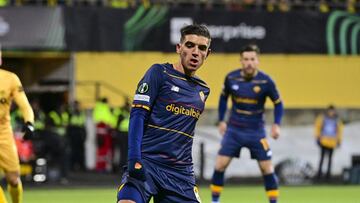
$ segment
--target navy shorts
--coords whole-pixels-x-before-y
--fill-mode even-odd
[[[162,165],[158,163],[151,161],[143,159],[143,165],[146,170],[146,181],[144,182],[135,179],[129,176],[127,170],[123,175],[121,183],[119,192],[125,188],[129,186],[134,187],[139,191],[144,201],[145,202],[149,202],[152,196],[155,203],[172,203],[176,202],[197,203],[201,202],[199,195],[197,186],[195,184],[195,177],[193,173],[179,173],[179,171],[168,166]],[[132,200],[137,198],[130,198]]]
[[[265,136],[265,129],[246,129],[229,126],[223,138],[221,143],[221,147],[218,154],[231,157],[240,157],[240,152],[242,147],[245,147],[249,149],[252,158],[260,161],[265,160],[270,160],[272,155],[269,145]]]

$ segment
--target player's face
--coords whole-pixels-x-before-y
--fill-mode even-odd
[[[200,68],[207,56],[209,51],[209,47],[210,41],[209,39],[203,36],[200,36],[193,34],[189,35],[186,35],[184,41],[177,45],[177,51],[180,55],[181,64],[183,67],[185,72],[195,73],[196,70]]]
[[[243,70],[246,75],[250,76],[254,75],[258,67],[259,62],[257,54],[255,51],[251,51],[247,52],[243,52],[241,56],[241,61],[240,59],[242,66]]]

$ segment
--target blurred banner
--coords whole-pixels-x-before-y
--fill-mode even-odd
[[[170,9],[166,7],[154,6],[147,9],[140,7],[136,10],[93,9],[75,8],[65,8],[66,36],[67,45],[70,50],[105,51],[132,51],[136,50],[173,52],[180,37],[179,30],[183,25],[195,23],[207,25],[211,33],[213,39],[211,47],[216,52],[238,52],[242,45],[253,42],[258,43],[264,53],[327,53],[325,32],[328,15],[315,12],[299,12],[279,13],[257,12],[240,12],[228,11],[220,9],[208,10],[198,9],[195,13],[195,9],[174,8]]]
[[[64,39],[64,28],[61,8],[31,7],[5,7],[0,9],[0,41],[4,49],[19,50],[61,50],[65,48]]]
[[[358,55],[360,51],[360,16],[341,11],[336,11],[326,14],[313,11],[272,12],[248,11],[241,12],[222,9],[213,9],[209,10],[197,8],[171,8],[157,5],[147,8],[141,6],[136,9],[117,9],[98,7],[80,7],[46,8],[38,7],[0,8],[0,41],[6,49],[61,49],[65,48],[70,51],[152,51],[173,52],[180,38],[179,31],[183,25],[195,23],[207,25],[213,38],[211,47],[214,52],[231,53],[237,53],[242,46],[249,43],[258,43],[263,53],[312,54],[325,54]]]

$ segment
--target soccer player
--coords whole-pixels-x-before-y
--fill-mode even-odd
[[[151,66],[139,83],[134,98],[130,115],[129,134],[128,167],[123,176],[118,193],[118,203],[138,203],[149,202],[152,196],[155,203],[176,202],[198,203],[200,200],[195,182],[192,159],[192,147],[194,136],[194,129],[200,115],[204,111],[205,102],[209,94],[209,87],[194,74],[200,68],[210,52],[210,35],[208,29],[202,25],[189,25],[182,28],[180,42],[176,46],[176,51],[179,55],[179,61],[173,64],[155,64]]]
[[[24,125],[23,130],[25,133],[23,138],[27,139],[31,137],[33,130],[34,115],[31,107],[25,94],[19,78],[15,74],[0,68],[0,169],[4,171],[8,185],[8,189],[13,203],[20,203],[22,200],[22,196],[23,190],[20,178],[20,165],[12,130],[10,123],[10,107],[13,99],[15,101],[19,108],[24,119]],[[0,186],[0,203],[7,203],[2,189]],[[1,55],[1,48],[0,51],[0,65],[2,64]]]
[[[248,148],[250,151],[252,159],[256,159],[262,173],[266,192],[269,199],[270,203],[276,203],[278,195],[278,183],[276,178],[271,160],[272,153],[269,147],[266,137],[263,118],[265,101],[268,96],[271,99],[275,106],[274,115],[275,119],[271,129],[271,136],[276,140],[280,134],[280,124],[283,111],[283,105],[273,80],[266,74],[258,69],[259,59],[259,48],[255,45],[247,45],[241,49],[240,55],[242,68],[232,71],[226,76],[222,92],[220,98],[218,111],[219,120],[218,127],[219,131],[223,136],[220,149],[217,156],[211,185],[212,197],[212,203],[220,203],[219,197],[224,185],[224,173],[231,161],[233,157],[239,157],[242,146]],[[227,108],[227,101],[229,96],[231,97],[232,105],[230,117],[227,124],[224,119]]]

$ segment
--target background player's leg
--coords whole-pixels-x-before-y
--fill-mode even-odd
[[[0,203],[7,203],[7,201],[4,194],[2,187],[0,185]]]
[[[276,203],[279,195],[278,185],[278,181],[273,169],[273,166],[271,160],[266,160],[264,161],[259,161],[259,166],[263,175],[265,189],[270,203]]]
[[[230,163],[232,159],[232,157],[225,156],[221,155],[218,155],[216,161],[214,174],[213,174],[211,186],[210,186],[212,194],[212,203],[219,203],[220,201],[220,195],[224,185],[224,174],[226,169]]]
[[[317,178],[320,179],[321,179],[322,173],[322,167],[324,159],[325,151],[323,147],[321,147],[321,156],[320,158],[318,171]]]
[[[8,190],[10,194],[12,201],[12,203],[20,203],[22,202],[23,190],[22,184],[18,172],[7,172],[6,174],[6,178],[8,185]]]
[[[328,181],[331,177],[331,173],[332,159],[333,149],[328,149],[328,165],[327,169],[326,178]]]

